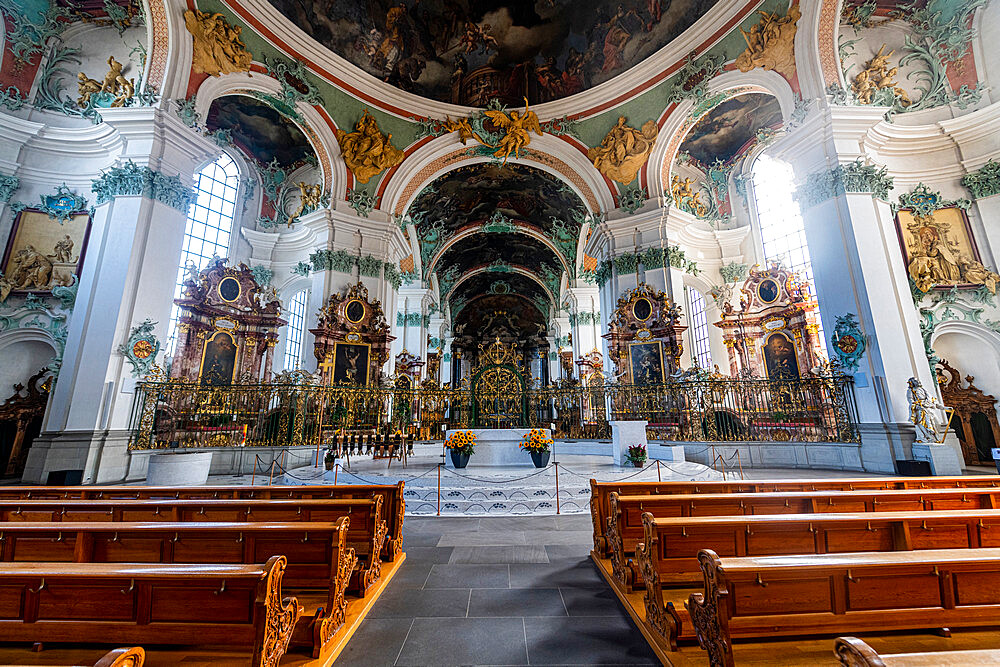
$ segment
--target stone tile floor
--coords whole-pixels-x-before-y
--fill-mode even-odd
[[[589,559],[592,537],[589,515],[485,518],[457,517],[406,517],[404,524],[404,548],[406,561],[336,662],[337,667],[493,665],[654,665],[659,662]]]

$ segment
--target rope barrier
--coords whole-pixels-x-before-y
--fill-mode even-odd
[[[520,481],[531,478],[548,471],[548,468],[544,468],[525,476],[521,477],[504,480],[492,480],[477,478],[460,474],[452,470],[445,468],[445,471],[457,477],[483,483],[492,484],[506,484],[512,482]]]

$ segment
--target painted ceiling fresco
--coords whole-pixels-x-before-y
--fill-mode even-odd
[[[469,236],[459,241],[447,250],[438,262],[434,269],[440,276],[456,267],[460,276],[471,269],[495,263],[499,265],[516,265],[538,270],[543,264],[549,266],[557,273],[562,272],[562,267],[553,251],[540,241],[524,234],[502,234],[485,233]]]
[[[228,95],[216,99],[210,107],[206,122],[208,130],[229,129],[234,143],[249,156],[266,165],[276,158],[281,167],[287,168],[298,165],[314,154],[308,140],[299,128],[267,104],[251,97],[236,95]]]
[[[756,132],[759,128],[778,126],[782,120],[780,107],[776,98],[765,94],[751,93],[732,98],[716,106],[696,123],[680,147],[680,151],[686,151],[703,166],[710,165],[716,158],[728,163],[754,142]]]
[[[709,0],[491,0],[269,0],[281,12],[312,38],[367,72],[399,88],[436,100],[479,106],[494,97],[508,104],[521,104],[524,96],[532,103],[561,98],[592,87],[632,67],[680,35],[718,1]]]
[[[537,228],[548,231],[553,217],[568,221],[575,212],[582,215],[586,212],[583,202],[571,188],[558,178],[540,169],[518,164],[502,164],[489,162],[460,167],[440,177],[418,195],[408,209],[409,214],[418,226],[424,220],[441,221],[447,231],[456,231],[468,225],[481,223],[489,219],[498,211],[508,219],[532,223]]]
[[[510,294],[485,294],[477,297],[461,306],[455,318],[454,332],[456,336],[470,335],[482,340],[490,341],[496,337],[524,340],[532,336],[544,335],[546,317],[539,308],[528,304],[523,296]]]

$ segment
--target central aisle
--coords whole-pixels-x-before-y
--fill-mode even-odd
[[[590,515],[480,518],[468,517],[407,517],[404,523],[405,562],[335,664],[339,667],[479,665],[653,665],[660,664],[588,557],[593,543]]]

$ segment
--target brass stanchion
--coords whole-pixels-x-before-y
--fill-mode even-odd
[[[337,482],[340,464],[336,462],[335,467],[335,474],[334,485],[337,485]]]
[[[559,481],[558,462],[554,462],[555,472],[556,498],[557,514],[561,513],[560,503],[559,486]]]
[[[257,464],[258,458],[255,454],[255,457],[253,469],[251,482],[251,486],[254,486],[255,475]]]
[[[439,463],[437,473],[437,516],[440,516],[440,508],[441,486],[441,465]]]
[[[658,458],[656,461],[658,480],[658,482],[662,482],[661,472],[660,467],[660,461]]]
[[[269,473],[269,477],[268,486],[270,487],[272,484],[274,468],[276,463],[276,459],[272,459],[272,465]]]

